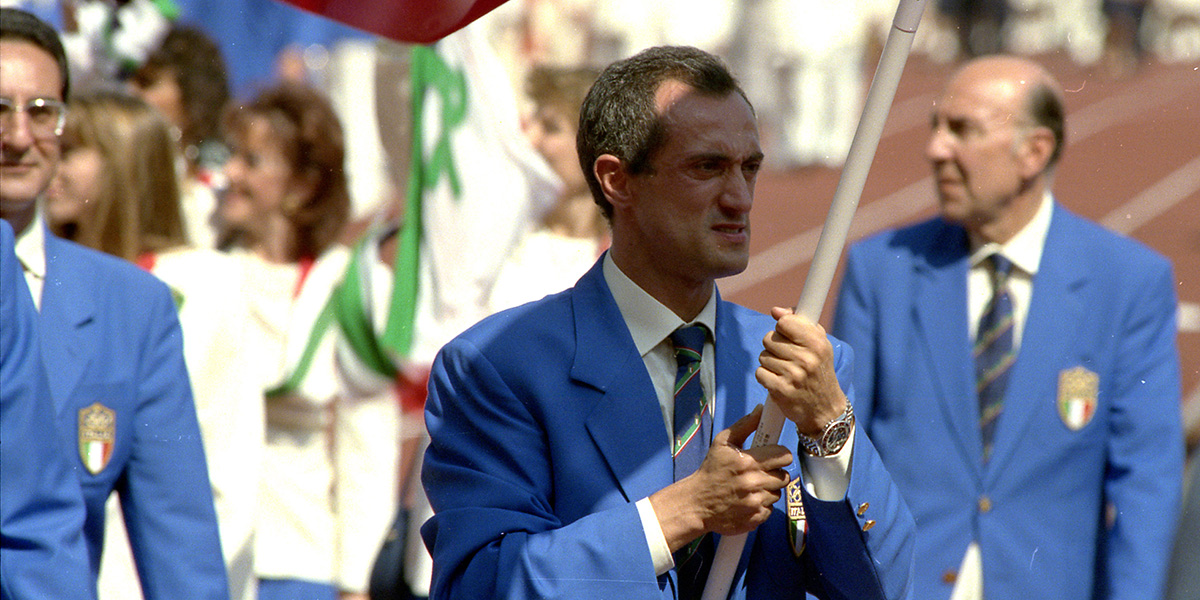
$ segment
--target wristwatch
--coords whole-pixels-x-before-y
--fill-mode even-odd
[[[838,453],[843,447],[850,436],[855,419],[852,406],[848,400],[846,406],[842,414],[828,422],[823,429],[820,435],[816,438],[797,432],[800,444],[807,453],[815,457],[826,457]]]

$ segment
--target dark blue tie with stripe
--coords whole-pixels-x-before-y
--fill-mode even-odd
[[[678,365],[674,391],[673,448],[674,481],[683,479],[697,470],[707,454],[712,432],[712,411],[701,386],[700,361],[708,330],[703,324],[680,327],[670,335]],[[674,554],[679,585],[679,599],[699,598],[714,554],[712,535],[704,535]]]
[[[996,424],[1003,407],[1003,402],[1010,372],[1016,356],[1013,335],[1013,304],[1007,289],[1007,282],[1013,266],[1009,260],[997,253],[988,258],[994,267],[993,296],[981,318],[974,348],[980,416],[980,428],[983,445],[983,456],[985,461],[990,458]]]

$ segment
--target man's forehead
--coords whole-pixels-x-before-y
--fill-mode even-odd
[[[0,38],[0,92],[5,96],[14,97],[19,96],[49,98],[61,100],[62,80],[58,63],[52,54],[30,41],[15,37]]]
[[[1020,99],[1022,90],[1008,82],[1000,80],[979,81],[968,85],[950,85],[934,103],[933,111],[934,118],[985,121],[1002,121],[1016,117],[1020,110]]]

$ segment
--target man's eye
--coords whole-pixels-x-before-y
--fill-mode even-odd
[[[28,108],[28,113],[31,119],[38,121],[48,121],[57,118],[57,111],[47,106],[33,105]]]

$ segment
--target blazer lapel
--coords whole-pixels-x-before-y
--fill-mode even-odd
[[[716,385],[715,396],[716,406],[720,413],[714,415],[713,430],[714,434],[727,428],[743,416],[741,408],[753,406],[748,400],[752,393],[762,397],[764,403],[766,394],[764,388],[754,379],[753,375],[758,366],[758,352],[746,352],[742,345],[745,334],[741,331],[742,323],[735,319],[728,304],[722,302],[718,296],[716,319],[715,357],[714,372]]]
[[[978,423],[978,411],[968,331],[966,325],[968,319],[966,289],[968,258],[965,234],[961,228],[946,225],[939,231],[927,251],[916,255],[914,267],[917,281],[915,288],[914,317],[918,334],[924,339],[935,381],[929,384],[938,388],[937,396],[956,435],[955,440],[972,465],[980,465],[983,458]]]
[[[91,282],[91,276],[76,257],[70,256],[77,250],[47,232],[45,239],[47,270],[41,306],[40,328],[42,353],[49,376],[50,391],[59,415],[64,410],[82,375],[86,370],[98,348],[94,319],[97,312],[93,291],[97,283]]]
[[[1072,355],[1076,326],[1085,311],[1080,291],[1087,283],[1088,273],[1079,266],[1084,263],[1075,259],[1084,251],[1077,243],[1070,216],[1056,204],[1038,272],[1034,278],[1033,293],[1022,336],[1021,345],[1006,394],[1004,408],[997,423],[994,454],[990,464],[1001,466],[1022,442],[1023,432],[1028,426],[1032,417],[1043,402],[1052,402],[1056,399],[1059,364],[1046,358]],[[989,473],[989,479],[997,476],[1002,467],[998,466]]]
[[[603,278],[601,260],[576,285],[573,299],[577,350],[571,374],[574,380],[596,389],[601,396],[586,421],[586,426],[599,452],[613,473],[624,496],[630,501],[638,501],[671,483],[672,466],[668,438],[657,396],[642,359],[638,353],[618,308]]]

